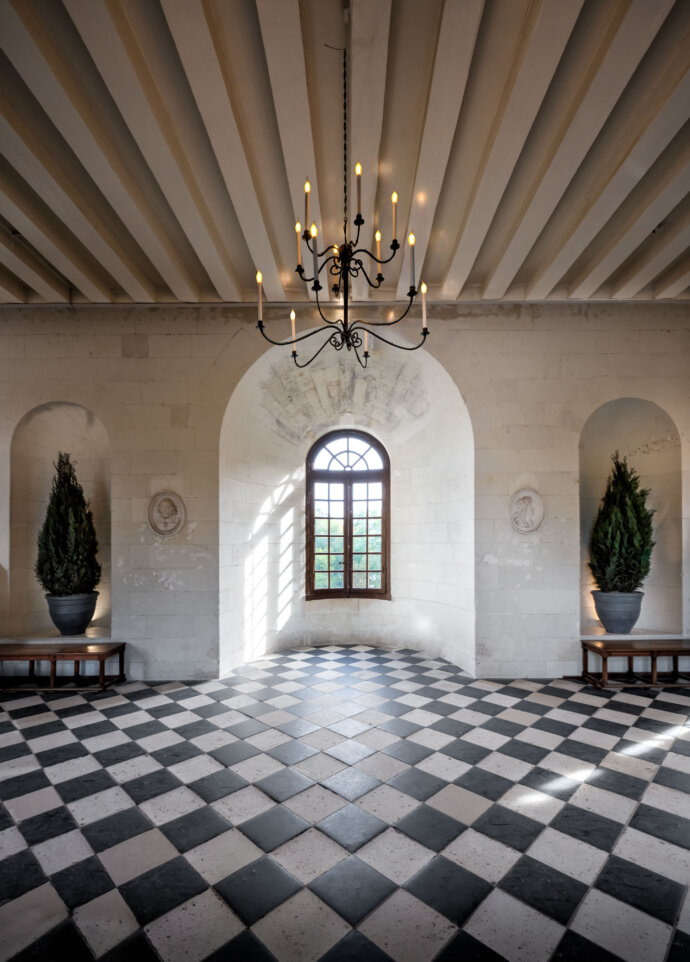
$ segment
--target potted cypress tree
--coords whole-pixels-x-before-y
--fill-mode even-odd
[[[96,558],[98,547],[91,510],[86,501],[82,487],[79,483],[68,453],[59,452],[45,519],[38,536],[38,552],[34,573],[46,593],[50,616],[62,635],[84,634],[94,614],[98,593],[95,589],[101,578],[101,567]]]
[[[592,590],[597,615],[608,633],[626,634],[631,631],[639,616],[643,594],[639,589],[649,572],[652,550],[654,546],[652,522],[654,511],[645,505],[649,490],[641,488],[639,475],[616,450],[612,457],[613,466],[591,535],[589,567],[599,590]]]

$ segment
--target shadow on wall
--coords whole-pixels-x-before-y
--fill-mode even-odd
[[[110,578],[110,442],[104,426],[91,411],[77,404],[56,402],[39,406],[25,415],[16,427],[11,446],[10,516],[10,631],[13,635],[40,634],[54,631],[43,592],[34,575],[37,535],[45,517],[58,451],[69,452],[75,465],[78,479],[92,508],[99,547],[98,559],[102,567],[102,578],[98,587],[99,597],[93,625],[109,627],[111,609]]]
[[[444,654],[472,672],[474,668],[474,479],[473,436],[468,413],[458,389],[442,366],[423,350],[411,358],[393,350],[377,352],[366,372],[334,352],[300,372],[278,348],[267,351],[244,376],[229,402],[223,424],[220,448],[220,643],[221,671],[277,648],[303,644],[353,644],[410,645],[435,655]],[[338,427],[362,429],[382,442],[391,459],[391,599],[354,599],[304,600],[304,462],[310,446],[325,433]]]
[[[654,521],[655,545],[650,573],[642,588],[645,595],[636,629],[675,632],[682,631],[682,493],[680,437],[674,422],[664,410],[652,402],[636,398],[621,398],[602,405],[589,417],[582,430],[580,442],[581,630],[599,626],[590,592],[595,586],[588,567],[590,535],[611,467],[611,456],[616,449],[639,473],[643,487],[651,489],[647,504],[656,510]]]

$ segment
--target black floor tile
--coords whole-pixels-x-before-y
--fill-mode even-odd
[[[499,748],[498,752],[513,758],[524,761],[532,765],[536,765],[549,753],[547,749],[516,739],[512,739]]]
[[[353,805],[349,804],[318,823],[317,827],[349,851],[354,852],[388,827],[385,822],[371,814]]]
[[[522,815],[512,811],[499,804],[495,804],[478,818],[473,824],[473,829],[523,853],[543,830],[544,825]]]
[[[170,729],[162,723],[156,720],[152,720],[124,729],[127,735],[134,740],[166,732],[168,732]]]
[[[182,856],[181,856],[153,869],[119,887],[120,893],[128,904],[140,925],[144,926],[182,903],[206,890],[208,886],[205,881]]]
[[[636,800],[640,799],[650,783],[644,780],[606,768],[602,767],[596,769],[587,777],[587,783],[599,788]]]
[[[4,801],[30,793],[51,786],[50,782],[42,770],[38,770],[0,781],[0,800]]]
[[[406,739],[402,739],[383,749],[383,752],[409,765],[415,765],[434,752],[433,750]]]
[[[352,931],[321,958],[319,962],[392,962],[391,957],[366,938],[358,931]]]
[[[258,749],[241,741],[237,741],[213,750],[209,754],[222,764],[229,767],[249,758],[261,754]]]
[[[67,807],[58,807],[45,813],[26,819],[19,823],[20,831],[29,845],[35,845],[48,839],[56,837],[76,829],[77,824]]]
[[[564,935],[551,958],[551,962],[620,962],[620,956],[614,955],[582,936],[569,929]]]
[[[457,738],[455,741],[438,749],[441,753],[472,765],[476,764],[491,753],[491,749],[476,745],[461,738]]]
[[[240,739],[248,738],[263,731],[267,730],[267,726],[253,718],[250,718],[231,726],[227,729],[229,733]],[[271,709],[267,707],[267,712]]]
[[[181,741],[159,750],[152,753],[152,757],[163,766],[171,766],[202,754],[202,751],[197,746],[185,741]]]
[[[676,845],[690,849],[690,820],[641,803],[631,818],[630,827]]]
[[[498,954],[465,931],[461,930],[444,948],[435,958],[433,962],[505,962],[505,957]]]
[[[656,774],[654,780],[657,783],[684,793],[690,796],[690,774],[685,773],[666,767],[661,767]]]
[[[172,843],[179,852],[183,853],[211,839],[232,828],[230,824],[209,805],[203,808],[197,809],[162,825],[160,829]]]
[[[94,756],[104,768],[106,768],[144,754],[144,750],[135,742],[129,741],[122,744],[94,753]]]
[[[242,823],[240,827],[240,831],[266,852],[270,852],[287,841],[309,828],[309,823],[281,805],[277,805],[265,812]]]
[[[137,805],[149,799],[165,793],[179,787],[184,783],[164,767],[163,768],[123,783],[122,787]]]
[[[32,754],[31,750],[25,742],[17,742],[0,749],[0,764],[13,760],[17,758]]]
[[[64,960],[71,962],[92,962],[94,956],[71,919],[66,919],[13,958],[12,962],[56,962]]]
[[[225,797],[247,786],[249,783],[234,772],[227,770],[220,770],[191,783],[187,786],[204,800],[209,803]]]
[[[71,911],[114,888],[114,884],[99,859],[95,855],[70,866],[51,876],[50,880],[59,895]]]
[[[444,788],[447,783],[443,780],[419,769],[410,768],[393,778],[388,782],[390,786],[411,796],[420,801],[425,801],[434,794]]]
[[[676,933],[667,958],[665,962],[687,962],[687,959],[690,958],[690,935],[682,932],[679,929]]]
[[[457,738],[471,730],[472,726],[449,717],[444,717],[435,722],[431,727],[432,729]]]
[[[132,807],[126,810],[84,826],[81,831],[96,853],[104,850],[150,830],[154,827],[150,820],[136,808]]]
[[[42,768],[47,768],[53,765],[72,760],[79,757],[83,757],[89,754],[86,748],[79,742],[73,742],[51,749],[41,752],[35,754]]]
[[[561,775],[557,775],[553,772],[535,767],[525,776],[521,779],[520,783],[550,795],[561,800],[568,801],[575,792],[580,787],[580,783]]]
[[[354,856],[350,856],[322,875],[309,886],[321,899],[355,927],[358,923],[396,889],[396,885],[377,871]]]
[[[595,883],[596,888],[653,916],[660,919],[670,925],[675,925],[685,894],[685,887],[672,880],[616,856],[610,856]]]
[[[572,805],[566,804],[551,822],[550,827],[592,845],[605,851],[610,852],[623,827],[622,824]]]
[[[289,768],[285,768],[270,775],[255,783],[257,787],[277,802],[282,802],[314,785],[314,781],[300,773]]]
[[[160,962],[160,958],[153,948],[144,932],[140,930],[118,944],[105,955],[100,957],[99,962]]]
[[[308,757],[317,753],[317,750],[309,746],[298,740],[294,739],[267,750],[267,754],[286,765],[294,765]]]
[[[65,803],[72,802],[84,798],[97,792],[104,791],[117,785],[115,780],[106,770],[97,770],[61,783],[55,786],[59,794]]]
[[[246,925],[252,925],[270,911],[300,890],[302,885],[274,861],[266,856],[246,866],[215,885],[216,890]]]
[[[568,923],[580,902],[588,890],[588,886],[577,880],[525,855],[512,868],[499,883],[500,888],[564,925]]]
[[[426,847],[438,852],[444,848],[464,830],[466,826],[454,819],[432,807],[422,804],[396,823],[395,828]]]
[[[473,768],[455,780],[454,784],[474,793],[496,802],[510,789],[514,787],[514,783],[510,780],[489,771]]]
[[[249,929],[246,929],[233,939],[204,959],[203,962],[276,962],[276,958],[265,946]]]
[[[402,738],[404,738],[415,732],[420,730],[420,726],[401,718],[393,717],[377,726],[378,728],[391,734],[395,734]],[[441,720],[435,724],[442,724]],[[376,710],[379,710],[378,705]]]
[[[460,927],[474,910],[492,891],[492,887],[488,882],[442,856],[437,856],[410,881],[404,886],[408,891],[443,915]]]
[[[323,786],[345,798],[349,801],[353,801],[380,785],[380,781],[354,768],[347,768],[320,782]]]
[[[14,899],[43,884],[47,881],[43,870],[32,852],[25,849],[0,861],[0,905],[4,902]]]

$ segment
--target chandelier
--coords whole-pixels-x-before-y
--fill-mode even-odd
[[[282,341],[273,340],[266,332],[263,321],[263,295],[261,271],[257,271],[258,299],[258,330],[269,343],[279,346],[291,346],[293,361],[298,368],[305,368],[330,344],[336,351],[351,350],[362,367],[366,369],[369,358],[369,336],[396,348],[408,351],[416,350],[423,345],[428,335],[426,300],[427,284],[421,283],[423,325],[419,342],[412,346],[394,342],[376,329],[387,329],[397,324],[407,316],[418,293],[415,284],[415,236],[410,232],[408,239],[410,251],[410,285],[407,292],[408,304],[398,318],[385,321],[354,319],[350,317],[351,282],[353,278],[363,277],[371,290],[379,289],[384,281],[383,266],[391,262],[400,248],[397,238],[397,193],[392,193],[392,238],[389,257],[381,258],[381,230],[375,232],[376,253],[359,246],[361,228],[366,223],[361,213],[361,163],[355,166],[357,212],[353,222],[356,232],[348,237],[348,96],[347,49],[343,49],[343,190],[344,202],[342,243],[329,244],[319,251],[317,224],[310,221],[310,183],[308,178],[304,186],[305,211],[303,231],[300,222],[295,225],[298,261],[296,271],[301,281],[314,292],[316,305],[322,324],[296,337],[294,308],[290,313],[291,339]],[[323,313],[322,297],[328,298],[329,290],[342,310],[342,316],[330,321]],[[320,337],[322,342],[307,360],[299,361],[297,343]],[[307,262],[311,270],[311,277],[302,262],[303,244],[308,252]]]

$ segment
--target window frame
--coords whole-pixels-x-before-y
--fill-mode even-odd
[[[323,434],[309,449],[306,461],[305,508],[306,560],[305,583],[305,600],[314,600],[334,598],[363,598],[391,600],[390,587],[390,461],[387,451],[377,439],[365,432],[352,429],[343,428]],[[314,484],[326,482],[344,484],[343,504],[344,508],[344,588],[315,589],[315,560],[314,541],[315,537]],[[352,485],[361,482],[382,482],[381,541],[381,588],[352,588],[352,550],[353,528]],[[344,436],[356,438],[370,444],[380,457],[383,465],[382,469],[368,470],[343,470],[337,471],[313,468],[314,461],[319,452],[333,440]]]

